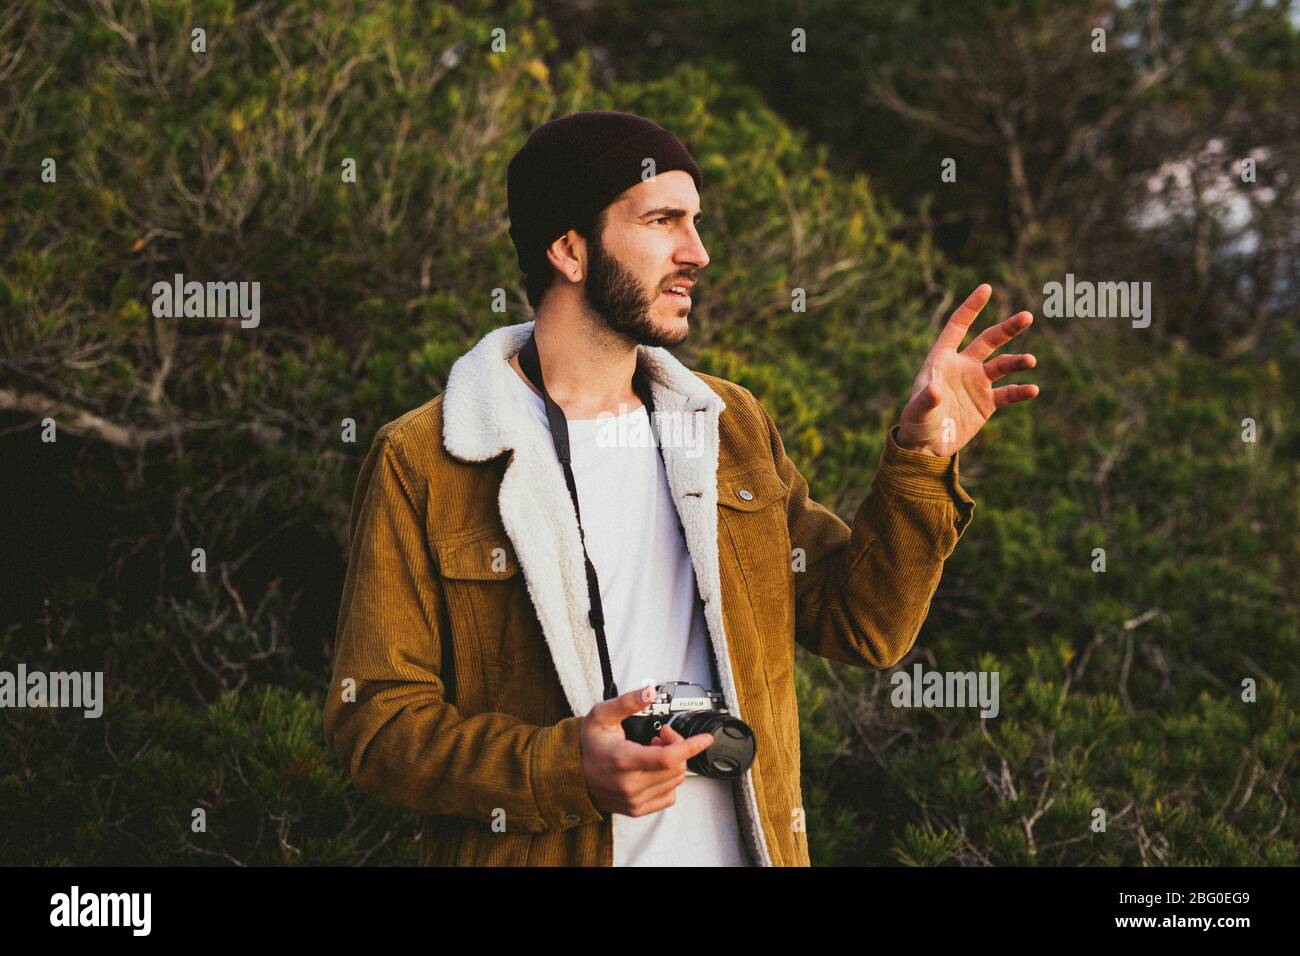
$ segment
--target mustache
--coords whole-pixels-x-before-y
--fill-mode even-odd
[[[694,275],[679,275],[672,278],[665,283],[662,288],[666,289],[680,282],[689,282],[693,285],[698,283],[698,278]]]

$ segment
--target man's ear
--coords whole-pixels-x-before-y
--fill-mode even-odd
[[[561,275],[575,284],[582,281],[586,271],[586,253],[585,240],[576,230],[570,229],[562,236],[552,242],[547,251],[548,260]]]

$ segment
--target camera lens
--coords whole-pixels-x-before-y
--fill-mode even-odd
[[[752,764],[756,754],[756,739],[748,725],[734,717],[707,711],[693,711],[676,715],[668,721],[675,731],[685,738],[701,733],[713,734],[714,744],[688,760],[686,768],[702,776],[731,779],[741,776]]]

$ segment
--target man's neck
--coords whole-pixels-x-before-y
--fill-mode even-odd
[[[638,353],[635,344],[603,327],[594,327],[579,320],[566,321],[553,317],[546,321],[538,320],[534,327],[543,380],[550,397],[571,420],[593,419],[605,414],[622,415],[643,405],[631,386]],[[516,355],[512,355],[508,362],[528,387],[540,396],[540,392],[523,372]]]

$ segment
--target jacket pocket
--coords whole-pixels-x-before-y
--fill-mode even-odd
[[[541,689],[547,683],[541,679],[551,667],[549,650],[538,622],[515,551],[503,530],[492,528],[473,531],[437,543],[439,568],[453,631],[462,634],[476,650],[484,672],[488,698],[493,708],[525,719],[542,720],[553,710]]]
[[[747,513],[762,511],[769,507],[778,499],[785,500],[787,490],[771,466],[764,464],[740,473],[717,476],[719,505],[735,511]]]

